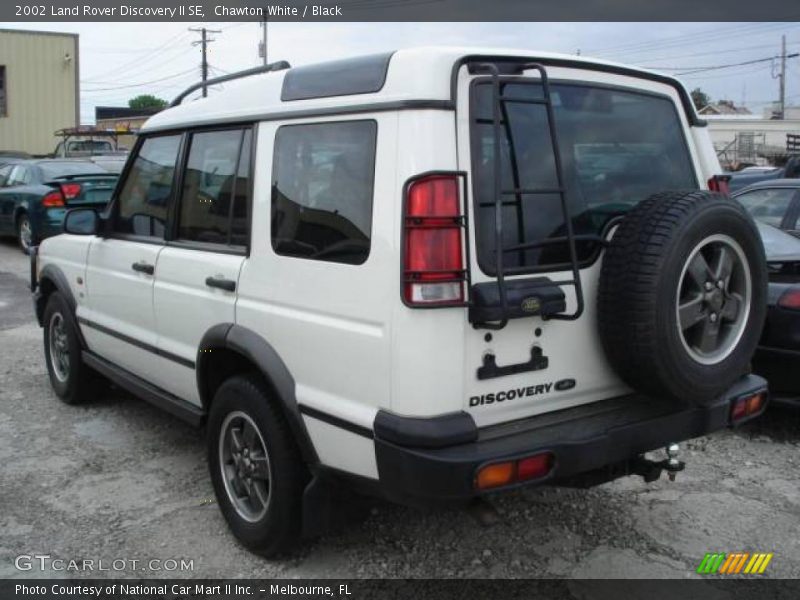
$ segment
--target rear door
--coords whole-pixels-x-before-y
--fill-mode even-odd
[[[163,388],[177,396],[199,405],[194,365],[202,337],[214,325],[235,322],[236,291],[241,267],[247,252],[249,237],[248,217],[251,182],[250,176],[253,133],[250,127],[197,131],[187,134],[186,153],[170,243],[159,253],[155,280],[154,303],[159,352],[173,363],[168,376],[157,382]]]
[[[182,141],[180,134],[146,137],[138,143],[135,156],[125,173],[111,210],[109,237],[95,237],[90,246],[86,278],[87,302],[79,308],[78,318],[90,349],[97,354],[128,371],[150,381],[157,377],[163,379],[169,371],[168,365],[158,353],[153,298],[153,285],[157,259],[164,246],[167,217],[175,183],[176,166]]]
[[[685,133],[690,129],[673,87],[620,76],[598,85],[596,72],[549,68],[553,119],[548,118],[546,95],[537,71],[529,70],[522,76],[500,76],[500,99],[496,98],[489,76],[470,76],[464,68],[459,75],[458,168],[470,172],[471,250],[471,279],[489,295],[498,296],[496,200],[502,203],[500,251],[509,311],[513,317],[499,331],[480,326],[466,330],[464,406],[481,426],[609,398],[627,391],[606,362],[597,331],[596,296],[602,256],[600,238],[609,236],[613,221],[643,199],[661,190],[698,188],[697,159]],[[547,320],[536,314],[562,293],[564,306]],[[575,237],[576,261],[572,259],[569,243],[568,218]],[[582,292],[569,281],[574,279],[573,267],[578,269]],[[495,177],[499,178],[500,198],[495,195]],[[513,286],[525,286],[521,293],[513,293]],[[500,170],[496,174],[495,159],[499,155]],[[561,189],[568,209],[562,207]]]

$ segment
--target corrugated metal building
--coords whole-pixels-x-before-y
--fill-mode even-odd
[[[57,142],[53,131],[79,125],[79,46],[78,35],[48,32],[0,29],[0,151],[22,151],[34,154],[45,154],[53,151]]]

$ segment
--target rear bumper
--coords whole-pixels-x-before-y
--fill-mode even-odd
[[[761,377],[751,375],[742,378],[722,397],[703,408],[683,408],[637,396],[621,397],[475,431],[475,441],[439,447],[404,446],[398,428],[380,427],[380,418],[376,420],[375,451],[382,491],[389,499],[408,504],[428,504],[432,502],[462,500],[480,495],[474,485],[477,470],[485,464],[548,452],[554,455],[554,466],[547,477],[536,481],[540,483],[565,480],[603,470],[615,472],[607,480],[624,474],[629,461],[644,453],[674,443],[704,435],[730,426],[731,401],[767,389],[766,383]],[[434,440],[425,419],[414,419],[407,429],[411,432],[416,426],[429,429],[418,443]],[[453,440],[453,422],[447,421],[446,436]]]

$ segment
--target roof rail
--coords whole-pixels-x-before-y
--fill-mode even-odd
[[[190,86],[173,99],[169,106],[172,107],[179,105],[185,97],[198,89],[209,86],[241,78],[264,73],[283,70],[291,68],[291,64],[284,60],[220,76],[196,83]]]

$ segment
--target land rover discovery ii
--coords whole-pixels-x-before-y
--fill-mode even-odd
[[[251,550],[272,556],[323,525],[331,511],[331,490],[346,483],[403,503],[459,502],[524,484],[588,485],[635,473],[650,480],[684,466],[673,453],[663,461],[644,454],[760,415],[767,401],[765,381],[748,373],[765,314],[766,268],[762,244],[750,216],[729,196],[707,131],[680,82],[670,76],[582,57],[485,49],[419,48],[293,68],[280,63],[218,78],[226,88],[203,99],[181,103],[195,85],[144,125],[106,212],[78,208],[67,215],[64,234],[47,240],[32,255],[32,284],[50,380],[57,395],[68,404],[82,401],[100,375],[188,421],[207,426],[209,472],[221,510],[237,538]]]

